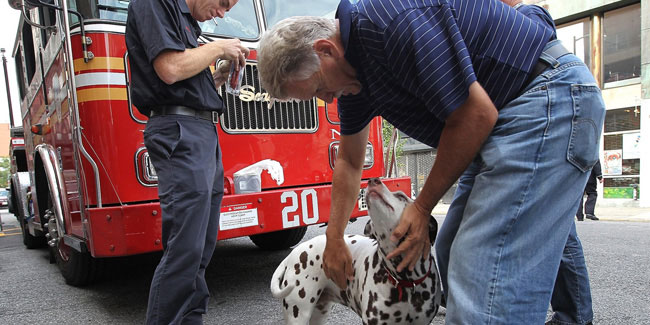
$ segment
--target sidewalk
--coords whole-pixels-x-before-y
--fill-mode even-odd
[[[645,222],[650,222],[650,208],[646,208],[623,206],[603,206],[597,205],[595,209],[595,213],[598,218],[603,221],[622,221]],[[432,213],[434,215],[446,215],[449,205],[447,204],[439,203],[434,209]]]

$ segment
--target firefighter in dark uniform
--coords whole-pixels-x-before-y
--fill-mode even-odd
[[[238,62],[241,69],[250,51],[237,40],[218,40],[199,47],[197,41],[201,31],[198,22],[224,16],[239,0],[132,0],[129,5],[126,33],[132,80],[131,94],[133,102],[140,112],[149,117],[144,133],[144,142],[158,176],[158,190],[162,215],[162,235],[163,255],[152,280],[146,317],[146,324],[201,324],[208,305],[209,293],[204,274],[216,244],[220,205],[223,195],[223,169],[214,117],[223,110],[223,103],[215,88],[224,82],[222,71],[227,70],[229,62]],[[209,66],[220,58],[227,64],[220,64],[216,74],[219,84],[215,85]]]
[[[578,221],[583,221],[585,216],[587,219],[596,220],[600,220],[595,215],[595,207],[597,199],[597,182],[603,183],[603,178],[601,165],[599,160],[593,167],[591,171],[590,175],[583,194],[580,201],[579,208],[576,215]],[[584,201],[584,197],[585,193],[587,196],[586,204]],[[584,214],[583,211],[583,202],[584,204]]]

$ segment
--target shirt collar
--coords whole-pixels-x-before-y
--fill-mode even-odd
[[[188,6],[186,2],[186,0],[177,0],[179,7],[180,11],[184,14],[191,14],[191,13]]]
[[[356,60],[350,49],[349,45],[351,30],[352,17],[356,10],[355,6],[350,2],[354,1],[356,4],[356,0],[341,0],[336,13],[335,17],[338,19],[341,39],[344,49],[346,61],[347,60],[350,62],[355,62]]]

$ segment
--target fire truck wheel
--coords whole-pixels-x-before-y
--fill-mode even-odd
[[[253,243],[260,248],[266,250],[277,250],[286,249],[299,243],[306,233],[307,227],[300,227],[298,228],[294,228],[273,232],[254,235],[249,236]]]
[[[89,253],[85,253],[79,252],[60,241],[56,247],[52,248],[55,252],[55,256],[56,262],[67,284],[74,286],[84,286],[93,283],[99,279],[103,264],[101,260],[93,258]]]
[[[49,201],[50,207],[46,212],[46,218],[49,222],[47,227],[52,243],[50,246],[50,260],[53,255],[57,265],[67,284],[74,286],[84,286],[93,283],[98,279],[103,268],[102,260],[93,258],[88,252],[80,252],[65,244],[63,237],[58,233],[57,220],[51,207],[51,201]]]

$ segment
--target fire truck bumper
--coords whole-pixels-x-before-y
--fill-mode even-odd
[[[218,239],[234,238],[324,223],[328,222],[331,200],[331,184],[320,186],[287,188],[247,194],[229,195],[223,198],[220,217]],[[89,209],[87,230],[89,235],[88,246],[93,257],[102,257],[126,256],[162,250],[161,234],[162,230],[161,212],[159,202],[151,203]],[[412,191],[410,177],[382,179],[390,190],[395,191],[400,190],[408,194]],[[352,218],[367,215],[364,192],[368,183],[362,182],[358,203],[353,212]]]

